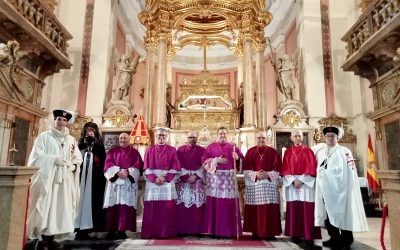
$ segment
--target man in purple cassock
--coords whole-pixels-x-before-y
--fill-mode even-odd
[[[180,171],[180,166],[178,156],[175,148],[166,144],[168,134],[166,129],[159,129],[156,134],[156,144],[149,148],[145,155],[144,168],[144,176],[146,183],[144,198],[144,207],[142,227],[141,238],[162,238],[173,237],[177,235],[177,217],[176,204],[177,194],[175,184],[175,178]]]
[[[177,152],[181,168],[181,173],[178,181],[176,185],[177,189],[177,212],[178,216],[177,221],[177,226],[178,234],[201,234],[203,231],[204,217],[205,189],[204,191],[205,173],[201,160],[202,155],[205,150],[203,147],[196,145],[197,141],[197,132],[189,132],[187,136],[188,144],[178,148]]]
[[[109,239],[124,239],[127,237],[125,231],[129,230],[135,233],[136,229],[136,213],[137,205],[138,183],[138,179],[140,175],[140,170],[142,166],[142,159],[138,151],[129,144],[130,136],[126,133],[121,133],[119,137],[119,146],[111,149],[107,154],[104,171],[104,174],[107,180],[106,189],[104,199],[104,208],[107,208],[107,223],[106,228],[109,233],[107,237]]]
[[[229,237],[236,237],[242,235],[242,229],[239,204],[239,196],[237,192],[236,179],[234,168],[235,162],[237,167],[241,164],[240,159],[243,159],[243,156],[239,149],[232,144],[227,142],[227,138],[228,132],[226,128],[222,127],[217,130],[218,141],[209,145],[203,154],[202,159],[204,167],[207,172],[206,179],[206,197],[205,214],[204,227],[205,233],[216,236]]]

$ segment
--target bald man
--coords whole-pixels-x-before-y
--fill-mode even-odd
[[[129,144],[130,136],[126,133],[121,133],[119,137],[119,146],[112,148],[107,154],[104,170],[104,174],[107,180],[106,188],[103,207],[107,209],[107,221],[106,228],[109,233],[107,237],[109,239],[126,239],[126,230],[134,232],[136,231],[136,218],[137,200],[138,180],[143,163],[139,152]]]
[[[178,198],[177,199],[177,226],[178,234],[201,234],[203,231],[205,199],[205,192],[204,188],[205,182],[205,171],[202,165],[201,158],[205,148],[197,145],[197,133],[192,131],[187,134],[187,144],[179,147],[177,152],[181,167],[181,172],[179,178],[179,180],[176,185]]]
[[[277,186],[282,164],[278,152],[273,148],[266,145],[266,141],[267,137],[265,132],[260,132],[256,134],[257,140],[257,146],[253,147],[248,150],[244,159],[243,167],[246,187],[245,192],[245,200],[244,223],[243,231],[252,233],[254,238],[262,238],[272,240],[282,232],[281,227],[279,201],[279,194]]]
[[[315,190],[315,182],[317,165],[316,158],[312,150],[304,145],[303,144],[303,133],[299,130],[294,130],[291,134],[291,140],[293,141],[294,145],[286,150],[284,155],[282,168],[283,184],[285,190],[286,204],[285,235],[290,236],[292,241],[296,243],[300,243],[300,239],[305,239],[305,243],[310,246],[314,245],[313,239],[321,239],[321,235],[320,228],[314,226],[314,212]]]

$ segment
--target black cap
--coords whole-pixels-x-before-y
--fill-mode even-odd
[[[323,134],[326,135],[328,133],[333,133],[337,135],[338,137],[339,135],[339,129],[336,127],[325,127],[323,130]]]
[[[64,110],[53,110],[54,121],[57,117],[63,117],[67,119],[68,122],[72,117],[72,114]]]

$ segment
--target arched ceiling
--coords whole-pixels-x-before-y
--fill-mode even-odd
[[[187,30],[192,33],[206,33],[209,35],[220,33],[228,25],[232,25],[232,21],[228,22],[226,17],[221,13],[208,12],[205,10],[198,10],[186,15],[182,15],[180,20],[176,21],[176,25],[179,26],[179,47],[174,58],[173,67],[182,69],[201,70],[203,67],[203,52],[200,47],[193,45],[194,41],[189,42]],[[119,0],[119,20],[124,29],[127,34],[127,41],[142,56],[146,55],[144,44],[144,37],[146,34],[146,27],[142,25],[137,15],[145,9],[145,0]],[[269,11],[273,16],[272,20],[266,28],[264,29],[266,36],[270,37],[273,46],[278,47],[283,43],[286,33],[294,21],[295,17],[295,8],[294,0],[287,1],[271,0],[266,0],[266,11]],[[213,70],[223,69],[236,67],[236,58],[233,53],[229,48],[229,43],[234,35],[229,32],[226,32],[218,38],[220,43],[207,47],[207,68]],[[207,16],[208,23],[204,26],[204,22],[201,26],[196,25],[200,19],[204,20],[204,16]],[[185,41],[185,35],[188,37]],[[264,53],[268,53],[267,49]]]

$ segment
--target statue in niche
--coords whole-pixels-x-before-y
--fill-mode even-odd
[[[120,58],[117,63],[117,69],[118,73],[117,84],[115,88],[113,89],[112,100],[122,100],[127,96],[129,95],[131,86],[132,84],[132,77],[136,72],[137,67],[138,67],[140,56],[134,57],[136,58],[132,61],[130,56],[127,54],[123,54]]]
[[[295,88],[295,84],[293,80],[294,78],[294,73],[296,65],[293,61],[292,57],[288,56],[290,55],[285,54],[283,57],[279,58],[276,64],[276,67],[278,75],[277,86],[284,96],[285,100],[292,100],[293,98]]]

